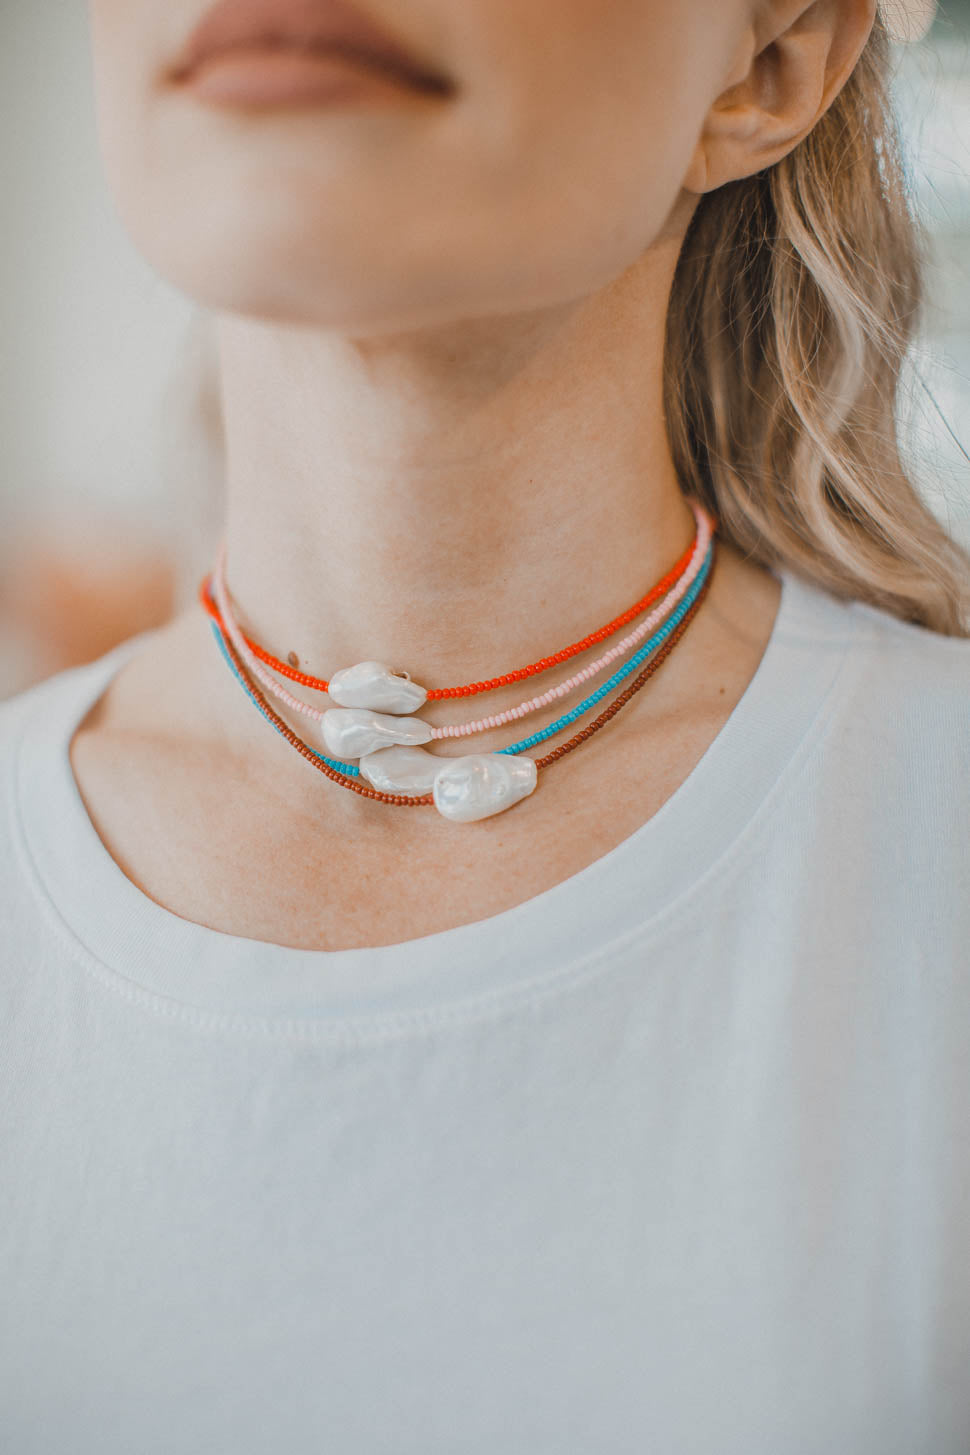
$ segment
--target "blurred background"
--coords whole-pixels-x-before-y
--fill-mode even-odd
[[[205,316],[144,265],[120,227],[102,177],[97,147],[85,7],[4,0],[0,14],[0,86],[7,110],[0,136],[5,222],[0,234],[0,315],[3,375],[0,405],[0,698],[55,671],[94,658],[136,631],[161,623],[190,600],[211,560],[220,518],[222,481],[218,401]],[[894,91],[915,199],[931,235],[930,306],[922,335],[911,355],[901,424],[916,482],[953,534],[970,546],[970,0],[886,0],[896,30]]]

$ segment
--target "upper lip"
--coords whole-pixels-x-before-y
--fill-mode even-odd
[[[434,90],[450,90],[449,80],[413,54],[347,0],[218,0],[190,35],[167,73],[170,80],[182,80],[206,60],[226,50],[263,45],[328,50],[375,65],[415,85]]]

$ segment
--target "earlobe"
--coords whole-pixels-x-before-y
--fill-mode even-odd
[[[765,122],[765,113],[750,101],[750,94],[741,83],[720,96],[705,119],[704,126],[682,184],[685,190],[701,194],[714,190],[727,182],[752,173],[768,163],[756,160],[758,138]]]
[[[690,193],[702,194],[711,190],[708,180],[708,169],[706,155],[702,138],[698,143],[682,182],[682,188]]]

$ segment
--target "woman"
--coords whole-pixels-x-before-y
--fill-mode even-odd
[[[917,495],[896,451],[893,398],[919,299],[918,254],[885,99],[887,31],[871,0],[371,4],[92,0],[104,159],[127,227],[157,270],[215,314],[227,445],[225,533],[196,602],[173,621],[3,707],[3,1187],[2,1444],[20,1452],[523,1452],[953,1455],[970,1447],[968,968],[970,964],[970,560]]]

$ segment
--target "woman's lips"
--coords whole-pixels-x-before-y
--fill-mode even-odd
[[[181,84],[197,98],[214,104],[260,107],[339,101],[370,92],[401,93],[402,87],[414,93],[418,88],[398,72],[325,48],[308,49],[282,45],[254,45],[218,52],[198,64],[181,79]]]
[[[449,80],[412,55],[348,0],[218,0],[191,34],[166,75],[170,83],[183,86],[206,99],[230,103],[263,104],[332,98],[373,86],[404,88],[445,95],[454,88]]]

